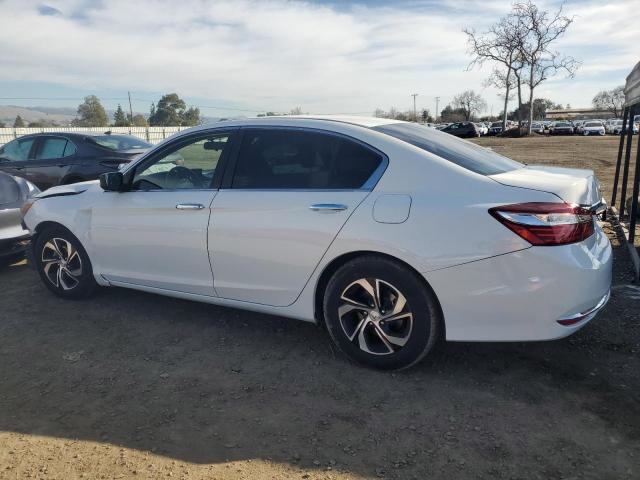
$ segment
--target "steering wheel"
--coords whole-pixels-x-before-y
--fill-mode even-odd
[[[195,174],[189,169],[185,167],[181,166],[176,166],[168,172],[166,177],[167,183],[171,185],[175,188],[176,187],[184,186],[183,182],[189,182],[191,187],[197,186],[198,180]]]

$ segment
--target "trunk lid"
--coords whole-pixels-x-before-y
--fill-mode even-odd
[[[552,193],[567,203],[585,206],[593,206],[602,200],[599,183],[592,170],[543,166],[525,166],[524,168],[489,176],[495,181],[507,186],[517,187]]]

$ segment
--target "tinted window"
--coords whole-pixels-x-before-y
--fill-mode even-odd
[[[12,161],[24,161],[28,159],[29,153],[34,141],[34,138],[30,138],[21,140],[20,139],[12,141],[5,145],[0,151],[0,157]]]
[[[133,188],[139,190],[172,189],[206,189],[211,188],[214,175],[221,156],[229,144],[229,134],[218,134],[194,140],[190,143],[162,156],[149,165],[142,166],[140,171],[134,175]]]
[[[357,189],[363,187],[382,161],[382,157],[370,149],[353,141],[338,136],[315,132],[282,129],[266,130],[259,129],[245,131],[233,180],[233,188],[260,189]]]
[[[73,155],[77,152],[77,148],[75,144],[72,141],[68,140],[65,147],[64,153],[64,157],[67,157]]]
[[[152,146],[151,144],[136,137],[127,135],[99,135],[88,137],[88,139],[102,147],[117,151],[146,149]]]
[[[408,123],[398,123],[373,127],[374,130],[384,133],[436,155],[471,171],[485,175],[492,175],[523,168],[522,164],[475,144],[436,130],[426,128],[420,125]]]
[[[58,138],[48,137],[42,139],[42,143],[39,151],[36,155],[36,159],[53,159],[60,158],[64,157],[64,153],[67,142],[67,140],[63,138]]]

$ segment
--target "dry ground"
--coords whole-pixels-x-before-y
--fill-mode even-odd
[[[540,164],[565,167],[586,168],[594,170],[601,182],[606,201],[610,203],[620,137],[616,136],[591,137],[575,136],[536,136],[519,139],[506,139],[495,137],[483,137],[473,141],[483,146],[489,147],[501,154],[514,159],[531,165]],[[630,176],[634,170],[638,137],[634,135],[630,169]],[[628,182],[629,188],[631,188],[631,181]]]
[[[628,258],[611,231],[615,246],[615,285],[611,302],[597,319],[571,338],[553,342],[526,344],[446,344],[416,368],[402,373],[381,373],[354,366],[335,353],[326,334],[316,326],[290,320],[118,289],[106,289],[93,299],[81,302],[62,301],[47,292],[35,274],[22,263],[0,271],[0,479],[153,478],[279,479],[283,478],[550,479],[561,478],[640,479],[640,288],[629,284]],[[480,140],[514,157],[538,164],[550,160],[570,166],[572,158],[595,163],[605,175],[615,139],[537,139]],[[560,151],[566,140],[577,152]]]

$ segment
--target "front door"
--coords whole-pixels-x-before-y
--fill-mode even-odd
[[[286,306],[294,302],[344,223],[369,193],[386,164],[381,154],[351,139],[316,130],[281,128],[243,129],[241,146],[237,156],[232,179],[225,183],[213,202],[209,241],[216,292],[220,297],[275,306]]]
[[[91,219],[92,257],[96,270],[108,280],[114,282],[210,296],[214,295],[213,280],[207,247],[207,239],[211,204],[217,193],[217,181],[220,166],[230,148],[231,133],[201,134],[180,140],[153,154],[135,167],[128,192],[106,192],[93,210]]]

